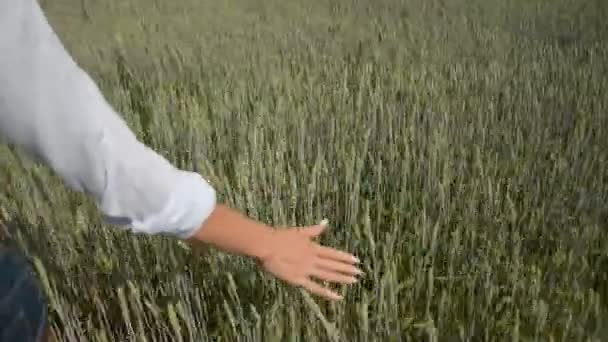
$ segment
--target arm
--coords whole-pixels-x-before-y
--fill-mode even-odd
[[[308,227],[278,230],[250,219],[223,205],[217,205],[215,190],[198,174],[177,169],[161,156],[137,140],[126,124],[107,102],[94,82],[71,58],[50,26],[36,0],[0,0],[0,138],[23,148],[53,169],[71,189],[85,192],[94,198],[99,207],[111,223],[128,226],[135,232],[151,234],[164,233],[195,242],[206,242],[229,252],[253,257],[259,260],[265,269],[281,279],[327,298],[341,299],[336,293],[312,281],[310,277],[341,283],[353,283],[359,271],[353,264],[358,261],[350,254],[318,245],[311,240],[322,233],[326,224]]]
[[[132,231],[150,234],[163,233],[183,238],[189,237],[199,228],[216,206],[215,190],[199,175],[177,169],[161,156],[140,142],[122,119],[107,102],[94,82],[72,59],[50,26],[36,0],[0,0],[0,138],[23,148],[49,166],[74,190],[83,191],[92,196],[110,223],[131,227]]]
[[[159,155],[137,140],[126,124],[110,106],[92,80],[71,58],[50,26],[36,0],[0,0],[0,65],[0,138],[24,148],[50,166],[72,189],[85,191],[93,197],[111,223],[131,225],[134,231],[149,233],[172,233],[181,237],[204,241],[237,254],[259,257],[263,254],[258,240],[267,240],[271,229],[224,206],[215,206],[215,191],[198,174],[177,170]],[[203,234],[202,223],[213,213],[209,227]],[[229,236],[222,226],[234,229]]]

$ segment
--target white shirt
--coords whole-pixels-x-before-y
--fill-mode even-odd
[[[122,119],[105,99],[94,81],[73,60],[53,30],[36,0],[0,0],[0,140],[20,147],[47,165],[58,174],[71,189],[83,191],[92,196],[110,223],[129,228],[134,232],[152,234],[162,233],[183,238],[190,237],[210,215],[216,204],[216,191],[198,174],[177,169],[164,158],[140,142]]]

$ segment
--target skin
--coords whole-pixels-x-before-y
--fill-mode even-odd
[[[311,293],[333,301],[343,300],[343,296],[315,282],[313,278],[332,283],[347,284],[353,284],[362,273],[355,265],[360,262],[354,255],[318,244],[313,240],[325,231],[327,224],[325,220],[317,225],[301,227],[293,227],[277,229],[246,217],[237,211],[219,203],[210,216],[199,229],[188,241],[196,247],[205,244],[211,245],[229,253],[254,258],[263,269],[279,279],[294,286],[300,287]],[[49,326],[43,340],[49,342],[56,341]]]
[[[189,240],[193,245],[208,244],[225,251],[255,259],[262,268],[276,277],[294,286],[300,287],[311,293],[334,301],[344,299],[338,293],[313,281],[313,278],[331,283],[354,284],[361,272],[355,265],[359,262],[352,254],[319,245],[314,240],[324,232],[327,226],[327,221],[314,226],[277,228],[250,219],[225,205],[219,204],[194,235]],[[25,45],[34,44],[37,33],[45,37],[50,35],[49,27],[23,31],[33,37],[35,37]],[[33,51],[46,51],[49,46],[45,43]],[[7,2],[2,2],[3,9],[10,8]],[[41,65],[32,64],[33,70],[38,70]],[[50,103],[63,103],[63,97]],[[29,3],[21,9],[26,10],[33,3]],[[89,82],[89,95],[93,88]],[[61,69],[64,73],[69,68],[65,67]],[[49,84],[44,83],[38,87],[45,87]],[[58,53],[58,48],[49,50]],[[29,15],[36,12],[22,12]],[[98,98],[96,105],[102,102]],[[45,134],[38,134],[39,139]],[[88,108],[81,104],[82,108]]]
[[[344,299],[338,293],[313,281],[313,277],[322,281],[341,284],[353,284],[362,273],[355,265],[360,262],[354,255],[318,244],[313,240],[325,231],[327,224],[325,220],[317,225],[301,227],[274,228],[246,217],[235,210],[224,205],[219,204],[197,232],[188,241],[195,245],[202,243],[212,245],[227,252],[248,257],[254,258],[263,269],[279,279],[294,286],[300,287],[313,294],[332,301],[338,301]]]

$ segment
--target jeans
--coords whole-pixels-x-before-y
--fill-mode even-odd
[[[0,342],[45,342],[48,327],[47,302],[37,276],[30,262],[25,255],[15,248],[6,246],[0,240]]]

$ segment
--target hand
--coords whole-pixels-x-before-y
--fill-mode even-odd
[[[360,261],[353,255],[317,244],[313,239],[321,234],[328,227],[325,220],[318,225],[306,227],[300,227],[274,230],[268,245],[268,253],[260,261],[264,269],[280,279],[290,284],[301,287],[311,293],[333,300],[341,300],[343,297],[313,281],[311,277],[324,281],[347,284],[354,284],[357,280],[356,276],[362,273],[358,268],[353,265]]]

